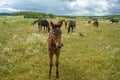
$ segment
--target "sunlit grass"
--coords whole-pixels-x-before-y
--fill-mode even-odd
[[[118,24],[112,24],[106,21],[100,21],[100,27],[96,28],[91,24],[87,24],[86,20],[77,19],[77,27],[74,33],[67,34],[67,28],[66,30],[63,26],[62,29],[62,40],[64,45],[61,50],[60,61],[59,71],[60,73],[60,79],[58,80],[119,80],[120,78],[120,67],[119,69],[120,63],[120,32],[120,23]],[[3,18],[0,18],[0,23],[1,21],[0,28],[0,80],[47,80],[48,76],[49,64],[49,59],[47,51],[47,40],[48,34],[42,32],[38,32],[37,25],[31,25],[31,24],[33,20],[31,19],[25,19],[22,17],[7,17]],[[52,75],[52,80],[55,80],[55,65],[54,63]],[[49,19],[49,21],[53,21],[54,22],[60,18],[56,19]],[[54,60],[55,62],[55,57]]]

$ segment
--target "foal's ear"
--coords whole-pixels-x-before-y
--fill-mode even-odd
[[[50,22],[50,23],[52,27],[53,29],[54,27],[54,26],[53,22]]]
[[[63,21],[61,21],[58,23],[58,27],[61,28]]]

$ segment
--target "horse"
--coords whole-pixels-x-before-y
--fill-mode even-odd
[[[111,19],[110,22],[115,23],[119,23],[119,20],[113,19]]]
[[[42,25],[44,28],[44,32],[49,32],[50,31],[49,22],[47,20],[43,20],[39,19],[35,21],[31,24],[34,24],[38,22],[38,28],[39,32],[42,31]]]
[[[94,26],[97,27],[99,26],[99,24],[97,20],[96,19],[93,23]]]
[[[56,69],[56,78],[59,78],[59,70],[58,72],[59,60],[60,52],[61,48],[63,45],[61,41],[61,37],[62,33],[61,29],[60,29],[62,25],[62,21],[58,22],[60,23],[55,24],[52,22],[50,22],[50,23],[52,27],[49,33],[48,40],[47,38],[48,48],[48,52],[50,61],[49,64],[49,68],[50,66],[49,71],[49,77],[48,77],[50,80],[51,76],[52,69],[53,63],[53,55],[56,55],[56,63],[55,61]]]
[[[70,33],[70,29],[72,33],[74,28],[75,29],[76,28],[76,21],[71,20],[69,21],[69,25],[68,25],[68,33]],[[71,30],[72,29],[72,30]]]

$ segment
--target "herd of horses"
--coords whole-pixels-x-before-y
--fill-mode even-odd
[[[42,27],[44,27],[44,32],[50,32],[50,26],[48,21],[47,20],[43,20],[39,19],[35,21],[31,24],[34,25],[36,23],[38,23],[38,31],[41,32],[42,31]],[[67,21],[64,19],[57,22],[59,23],[63,22],[62,23],[64,22],[65,26],[65,29],[69,30],[68,31],[68,33],[73,32],[76,26],[76,21],[72,20]],[[67,26],[68,24],[68,28]]]
[[[42,25],[44,28],[44,32],[49,32],[48,39],[47,38],[48,47],[49,61],[50,61],[49,64],[49,74],[48,78],[51,79],[52,68],[53,64],[53,55],[56,55],[56,63],[55,61],[56,69],[56,78],[59,78],[59,69],[58,71],[59,63],[59,59],[61,47],[63,46],[63,44],[61,40],[62,30],[61,32],[61,27],[64,21],[65,25],[65,28],[67,28],[69,34],[71,30],[72,33],[73,31],[76,27],[76,21],[72,20],[67,21],[63,20],[58,21],[57,23],[54,23],[51,21],[49,26],[49,22],[46,20],[40,20],[40,19],[35,21],[31,24],[34,24],[38,22],[38,28],[40,32],[42,29]],[[93,25],[97,27],[99,26],[98,22],[96,19],[94,22],[93,20]],[[111,21],[114,23],[114,22],[118,23],[120,21],[110,20]],[[92,21],[88,21],[89,25],[91,22]],[[68,23],[68,28],[67,26]],[[50,27],[51,24],[51,29]]]
[[[110,22],[115,23],[119,23],[119,20],[115,19],[111,19]]]
[[[42,27],[44,27],[44,32],[50,32],[50,26],[48,21],[46,20],[39,19],[35,21],[31,24],[35,25],[33,24],[38,23],[38,31],[41,32],[42,31]],[[74,30],[76,27],[76,21],[75,20],[71,20],[67,21],[65,19],[61,19],[63,20],[58,21],[58,23],[62,21],[63,22],[64,22],[65,28],[65,30],[66,28],[68,33],[73,32],[74,32]],[[95,21],[88,21],[88,25],[89,24],[93,23],[93,26],[98,27],[99,27],[99,23],[98,20],[93,20]],[[115,23],[119,23],[119,20],[113,19],[111,19],[110,22]]]
[[[99,27],[99,23],[96,19],[95,21],[94,19],[93,24],[95,27]],[[109,21],[113,23],[119,23],[119,20],[115,19],[110,19]],[[88,21],[88,24],[92,23],[92,21]]]

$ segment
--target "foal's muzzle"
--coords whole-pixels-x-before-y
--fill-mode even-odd
[[[62,42],[60,45],[59,43],[56,47],[60,49],[63,45]]]

